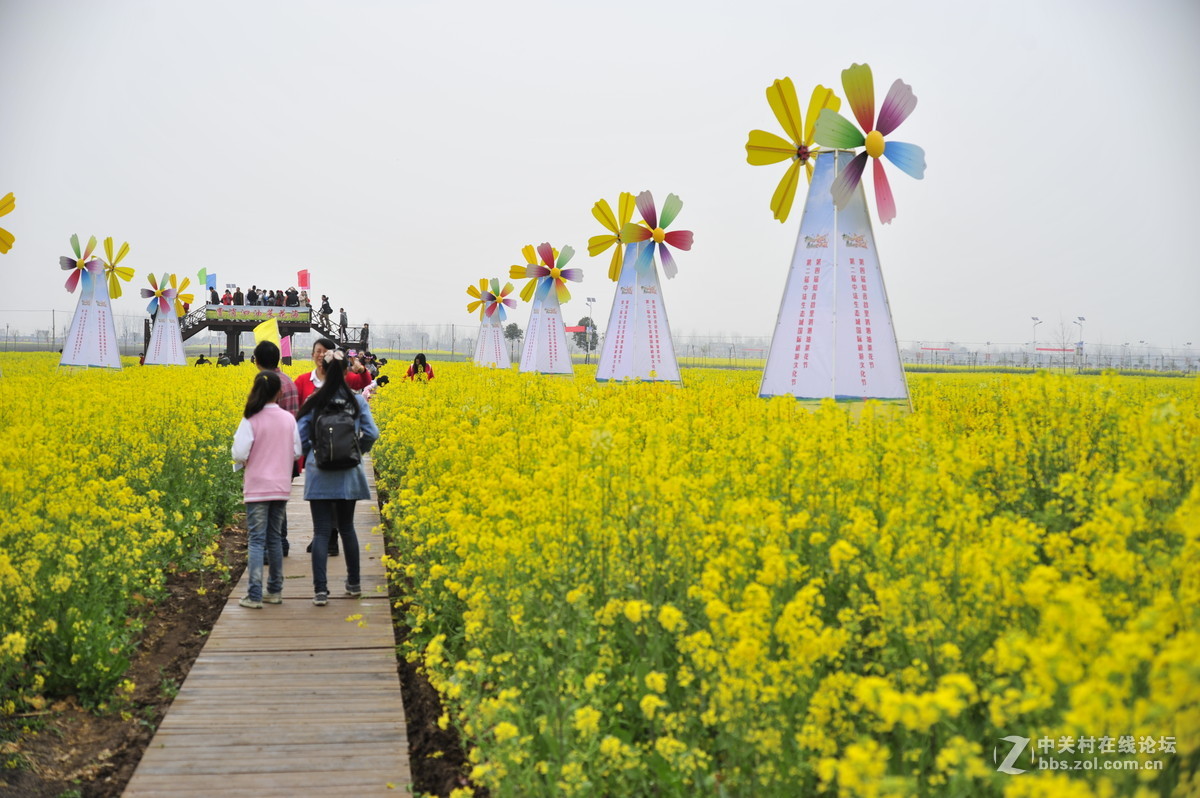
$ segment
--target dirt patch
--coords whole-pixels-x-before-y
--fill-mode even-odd
[[[83,798],[114,798],[122,794],[154,732],[199,653],[245,567],[247,538],[245,530],[230,526],[220,535],[221,555],[231,568],[227,582],[211,573],[194,572],[169,576],[166,597],[151,608],[127,677],[138,686],[128,699],[102,713],[86,711],[73,698],[54,703],[46,713],[4,720],[3,737],[14,741],[1,744],[4,762],[16,758],[25,764],[16,770],[0,770],[0,797],[55,798],[68,795]]]

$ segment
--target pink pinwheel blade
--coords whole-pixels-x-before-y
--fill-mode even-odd
[[[865,151],[855,156],[847,166],[843,168],[831,186],[831,193],[836,207],[840,210],[844,209],[849,202],[859,185],[867,161],[869,157]]]
[[[553,248],[550,243],[542,243],[537,247],[537,251],[546,266],[553,267],[555,260]]]
[[[692,231],[680,230],[666,233],[663,240],[668,244],[683,251],[689,251],[693,244],[693,235]]]
[[[657,227],[657,213],[653,198],[650,191],[643,191],[636,197],[636,205],[642,217],[652,230]]]
[[[74,293],[80,280],[82,272],[81,270],[76,269],[69,275],[65,283],[65,286],[68,292]]]
[[[537,265],[535,266],[530,266],[526,267],[526,277],[539,278],[549,276],[551,270],[545,266]]]
[[[659,253],[664,275],[669,279],[673,278],[677,273],[678,269],[673,257],[666,246],[659,246]]]
[[[502,304],[515,309],[518,305],[517,301],[514,299],[506,297],[501,300],[501,304]]]
[[[895,219],[896,211],[894,199],[882,162],[878,159],[874,159],[874,184],[877,206],[877,210],[881,223],[886,224]]]
[[[498,304],[488,304],[484,312],[486,317],[490,318],[495,314]]]
[[[160,312],[164,313],[168,313],[171,308],[170,302],[168,300],[165,296],[159,295],[159,308]]]
[[[570,268],[561,270],[560,274],[562,279],[574,282],[580,282],[582,279],[582,269],[578,268]]]
[[[917,104],[917,100],[910,87],[898,78],[892,85],[881,107],[876,128],[882,135],[886,136],[899,126],[911,113]]]

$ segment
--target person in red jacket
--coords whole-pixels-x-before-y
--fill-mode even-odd
[[[419,381],[428,381],[434,379],[434,373],[432,367],[427,363],[426,356],[422,353],[418,353],[415,357],[413,363],[408,369],[406,375],[406,379],[416,379]]]

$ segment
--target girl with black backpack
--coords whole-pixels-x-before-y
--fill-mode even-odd
[[[314,585],[313,605],[325,606],[328,600],[327,567],[330,534],[333,529],[340,530],[347,571],[345,594],[352,597],[361,596],[359,547],[353,522],[356,501],[370,497],[369,489],[361,454],[369,451],[379,434],[366,401],[352,392],[345,382],[346,355],[341,349],[324,352],[325,376],[322,386],[305,401],[298,413],[297,422],[305,459],[305,478],[304,499],[309,501],[313,524],[312,564]]]

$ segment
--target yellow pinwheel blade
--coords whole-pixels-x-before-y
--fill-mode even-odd
[[[107,259],[110,265],[114,263],[115,261],[113,254],[113,240],[111,236],[104,239],[104,247]]]
[[[799,177],[799,172],[802,162],[798,160],[793,162],[785,173],[771,199],[771,208],[775,217],[782,223],[786,221],[790,212],[794,199]]]
[[[169,276],[169,282],[171,288],[176,289],[177,287],[177,279],[176,274],[172,273]]]
[[[186,296],[190,298],[186,300],[190,305],[192,295],[189,294],[185,295],[183,293],[188,287],[190,283],[190,278],[184,278],[182,284],[180,284],[177,290],[181,296]],[[174,288],[174,278],[172,281],[172,285]]]
[[[0,199],[0,216],[3,216],[11,212],[15,207],[15,199],[14,194],[11,192]]]
[[[0,227],[0,254],[4,254],[8,252],[15,240],[14,236],[8,231]]]
[[[805,162],[805,166],[807,182],[811,183],[814,171],[813,163],[811,158]]]
[[[622,192],[619,196],[619,203],[618,212],[620,228],[631,221],[636,205],[635,196],[629,192]]]
[[[467,304],[467,309],[469,313],[473,313],[477,309],[481,309],[483,304],[484,304],[482,300],[477,300]]]
[[[799,105],[794,86],[790,78],[777,79],[766,91],[767,99],[778,121],[795,144],[800,144],[802,128]]]
[[[527,266],[513,265],[510,268],[509,277],[515,279],[522,279],[527,277]]]
[[[619,238],[615,235],[601,235],[589,238],[588,245],[589,256],[593,257],[601,253],[614,244],[618,242]]]
[[[469,296],[477,298],[481,298],[483,287],[478,287],[473,284],[467,287],[466,294],[467,292]]]
[[[526,260],[526,265],[538,265],[537,253],[535,247],[532,245],[525,245],[521,251]],[[514,277],[519,276],[514,274]]]
[[[122,297],[122,292],[117,275],[114,271],[110,271],[107,276],[108,291],[110,299],[116,299]]]
[[[814,140],[816,122],[822,110],[826,108],[836,112],[840,110],[841,100],[832,90],[818,84],[813,90],[804,127],[804,137],[803,141],[805,145],[811,145]]]
[[[558,301],[561,304],[569,301],[571,295],[564,280],[559,279],[555,281],[555,289]]]
[[[110,260],[110,263],[115,266],[117,264],[128,254],[130,248],[128,243],[124,242],[118,251],[115,260]]]
[[[619,280],[623,262],[623,246],[618,246],[615,250],[611,259],[608,274],[610,280],[615,282]]]
[[[538,281],[535,279],[529,281],[522,289],[520,293],[520,296],[523,301],[527,302],[531,301]]]
[[[761,130],[751,130],[745,147],[747,154],[747,162],[753,165],[767,165],[776,163],[797,155],[797,147],[777,135]]]
[[[619,227],[615,216],[608,202],[604,199],[600,199],[594,205],[592,209],[592,215],[607,229],[615,233],[619,233]]]

